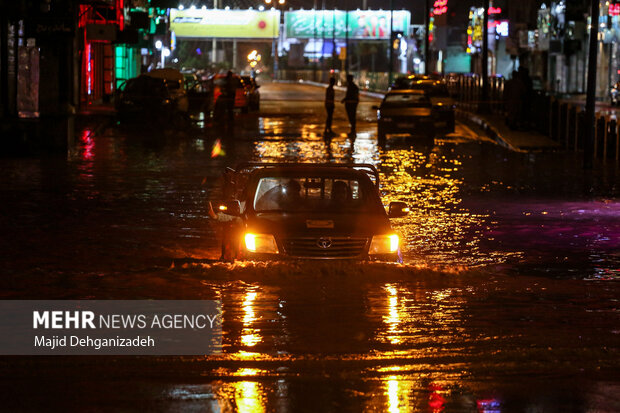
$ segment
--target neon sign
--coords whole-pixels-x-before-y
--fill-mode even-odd
[[[620,3],[615,3],[617,4],[610,4],[608,10],[609,17],[610,16],[619,16],[620,14]]]
[[[448,0],[436,0],[433,5],[434,9],[433,8],[433,13],[436,17],[437,16],[447,13],[447,6]]]
[[[488,11],[489,15],[496,14],[500,14],[502,13],[502,9],[499,7],[496,8],[491,6]]]

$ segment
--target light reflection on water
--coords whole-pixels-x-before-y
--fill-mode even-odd
[[[245,296],[242,306],[244,312],[243,323],[243,329],[241,335],[241,340],[242,344],[248,347],[252,347],[259,343],[262,339],[259,329],[253,327],[253,323],[257,320],[255,313],[254,306],[254,302],[258,293],[254,291],[248,291]]]
[[[397,200],[407,202],[411,207],[411,213],[406,217],[393,220],[393,225],[404,237],[405,255],[406,261],[445,266],[473,266],[501,263],[510,258],[520,256],[522,252],[509,252],[483,251],[480,247],[480,242],[491,222],[488,214],[473,213],[461,205],[464,179],[455,177],[463,163],[456,157],[450,157],[441,153],[442,146],[426,151],[409,146],[405,148],[381,149],[373,136],[366,132],[359,133],[354,141],[345,135],[337,136],[330,139],[317,139],[314,135],[304,132],[308,137],[302,140],[274,140],[254,142],[254,157],[264,162],[288,161],[323,162],[371,163],[379,168],[382,183],[381,190],[385,204]]]

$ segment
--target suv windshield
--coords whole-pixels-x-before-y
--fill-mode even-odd
[[[275,211],[299,211],[364,212],[374,210],[379,203],[373,202],[372,193],[366,184],[373,184],[362,182],[357,178],[347,177],[320,177],[275,176],[260,178],[256,188],[253,203],[254,210],[258,212]]]

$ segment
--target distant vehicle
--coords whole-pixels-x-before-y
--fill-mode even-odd
[[[610,87],[610,92],[611,104],[615,106],[619,104],[620,102],[620,82],[615,83],[617,84],[612,85],[611,89]]]
[[[163,79],[142,75],[138,77],[130,79],[123,83],[116,91],[114,102],[118,115],[121,120],[128,120],[147,117],[157,121],[173,119],[179,111],[176,102],[170,93]]]
[[[208,80],[203,80],[195,74],[191,73],[184,73],[184,83],[188,98],[189,104],[189,110],[192,112],[210,112],[213,108],[213,83]]]
[[[378,138],[380,142],[385,141],[387,134],[407,134],[416,137],[421,137],[427,140],[428,143],[433,142],[436,131],[436,124],[439,122],[438,115],[434,112],[431,100],[423,90],[408,90],[393,90],[388,92],[385,96],[380,106],[372,106],[377,110],[378,130]]]
[[[446,83],[442,79],[435,75],[425,76],[427,75],[409,75],[411,76],[401,77],[396,79],[390,90],[420,90],[424,91],[431,101],[434,110],[437,114],[439,119],[435,125],[437,134],[447,134],[455,131],[455,101],[450,95]]]
[[[255,79],[249,76],[242,76],[241,78],[243,82],[249,101],[249,108],[252,110],[260,110],[260,92],[257,90],[261,87],[257,84]]]
[[[229,172],[226,186],[231,199],[217,203],[216,210],[235,218],[236,222],[229,227],[223,246],[223,258],[228,259],[242,258],[253,259],[337,259],[401,261],[399,236],[393,231],[388,218],[404,217],[410,210],[404,202],[390,202],[388,214],[380,200],[379,185],[379,174],[374,166],[366,164],[330,164],[276,163],[272,164],[246,163]]]
[[[225,112],[225,107],[226,103],[223,98],[224,90],[226,83],[226,74],[218,74],[211,77],[210,80],[213,85],[213,106],[214,116],[219,116]],[[234,108],[240,110],[245,113],[249,111],[249,99],[241,77],[233,73],[233,80],[235,88]]]
[[[147,76],[163,80],[169,92],[171,98],[174,102],[178,111],[180,112],[187,113],[189,109],[189,100],[184,85],[184,75],[176,69],[168,68],[164,68],[162,69],[156,69],[144,74]]]

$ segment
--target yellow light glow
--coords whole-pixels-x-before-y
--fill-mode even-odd
[[[245,233],[245,245],[247,250],[253,252],[257,251],[256,250],[256,234],[249,233]]]
[[[226,205],[219,205],[218,209],[221,211],[226,211],[228,209]]]
[[[257,293],[249,290],[245,295],[242,307],[244,312],[243,323],[244,328],[241,333],[241,343],[248,347],[252,347],[261,342],[263,337],[259,334],[260,330],[253,327],[254,324],[257,318],[256,317],[254,309],[254,302],[257,296]]]
[[[389,236],[390,242],[390,252],[395,252],[398,250],[399,242],[399,238],[397,234],[393,234]]]
[[[274,236],[270,234],[260,234],[246,233],[245,237],[245,241],[246,249],[250,252],[270,254],[278,254],[279,252]]]
[[[399,385],[398,381],[395,376],[390,376],[387,382],[388,408],[388,412],[393,413],[400,413],[399,404]]]
[[[387,235],[379,235],[372,238],[371,244],[369,250],[369,254],[384,254],[393,253],[397,251],[399,246],[399,236],[396,234],[391,234]]]
[[[398,292],[396,288],[389,284],[385,286],[389,295],[388,298],[388,316],[383,318],[388,326],[388,337],[387,337],[391,344],[396,344],[401,343],[399,326],[401,319],[399,312],[398,301]]]
[[[259,383],[248,381],[244,381],[235,384],[235,399],[237,411],[241,413],[260,413],[265,411],[265,407],[263,399],[263,395]]]

